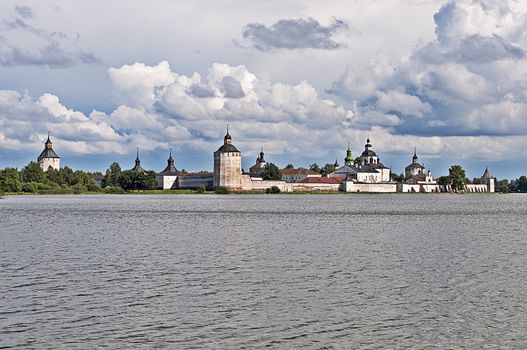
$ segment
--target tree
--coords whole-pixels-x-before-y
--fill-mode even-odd
[[[110,166],[107,170],[105,176],[103,180],[103,187],[110,186],[120,186],[120,177],[122,173],[121,167],[120,167],[119,163],[115,162],[110,165]]]
[[[391,176],[392,176],[392,180],[397,182],[401,183],[405,181],[405,177],[402,173],[399,175],[392,173]]]
[[[510,193],[511,192],[518,192],[523,193],[527,192],[527,178],[526,176],[522,176],[516,180],[512,180],[509,186]]]
[[[222,186],[218,186],[215,190],[215,193],[218,194],[229,194],[230,192],[227,188]]]
[[[282,174],[279,168],[273,163],[270,163],[266,164],[261,173],[261,176],[263,180],[281,180],[282,178]]]
[[[449,177],[451,184],[452,182],[452,187],[454,191],[459,192],[464,191],[466,182],[466,176],[465,172],[461,166],[459,165],[454,165],[450,167],[449,172]]]
[[[293,164],[288,164],[284,167],[287,169],[294,169],[294,168]]]
[[[334,164],[333,164],[328,163],[324,165],[320,171],[320,172],[322,175],[326,175],[335,171],[335,168]]]
[[[44,172],[38,163],[34,162],[30,162],[27,166],[22,169],[21,173],[22,181],[25,182],[33,182],[40,183],[44,182],[44,181],[46,177]]]
[[[21,192],[22,186],[20,179],[20,174],[16,168],[6,168],[0,171],[0,190],[4,192]]]
[[[509,181],[506,179],[504,179],[496,182],[496,192],[504,193],[508,193],[509,191]]]
[[[136,172],[134,171],[128,170],[121,173],[119,177],[119,186],[128,191],[133,190],[151,190],[157,188],[156,173],[153,171]]]
[[[320,172],[320,168],[318,164],[316,163],[314,163],[310,165],[310,170],[314,171],[315,172]]]
[[[280,188],[276,186],[272,186],[272,187],[266,189],[265,193],[268,194],[276,194],[281,192]]]
[[[450,183],[450,178],[447,176],[442,176],[438,178],[438,181],[439,185],[449,185]]]

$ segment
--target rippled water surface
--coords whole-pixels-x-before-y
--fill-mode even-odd
[[[527,341],[527,195],[340,195],[108,196],[38,196],[10,197],[0,200],[0,348],[69,349],[107,348],[230,349],[499,349],[526,349]]]

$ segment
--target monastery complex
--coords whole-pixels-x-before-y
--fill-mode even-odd
[[[353,158],[349,145],[344,160],[344,165],[340,166],[336,159],[333,171],[323,176],[319,173],[308,169],[302,169],[286,168],[281,170],[282,180],[263,180],[261,175],[268,163],[265,161],[263,148],[247,174],[242,171],[242,153],[234,146],[228,127],[223,143],[213,154],[214,169],[212,173],[207,172],[193,173],[181,173],[175,166],[171,149],[166,168],[157,174],[157,181],[159,189],[198,189],[201,185],[210,190],[220,187],[224,187],[230,191],[265,191],[274,187],[279,188],[283,192],[338,192],[393,193],[429,193],[452,192],[451,185],[440,185],[437,179],[433,178],[431,171],[426,169],[419,161],[416,150],[409,165],[405,167],[405,182],[400,182],[393,181],[391,169],[383,164],[379,156],[373,149],[371,141],[367,139],[364,150],[358,158]],[[60,158],[54,150],[49,135],[44,149],[37,159],[44,172],[50,168],[59,170]],[[495,180],[487,167],[478,184],[465,184],[465,192],[495,192]],[[134,166],[130,171],[143,172],[138,150]]]

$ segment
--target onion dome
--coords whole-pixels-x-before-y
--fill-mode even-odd
[[[338,164],[338,160],[337,157],[334,164],[334,168],[336,169],[340,167],[339,162]]]
[[[226,134],[224,138],[224,144],[231,143],[232,141],[232,139],[229,133],[229,126],[227,123],[227,129]]]
[[[348,147],[346,152],[345,163],[346,164],[348,165],[353,163],[353,161],[352,152],[350,148],[350,146],[348,143]]]
[[[258,161],[261,163],[265,163],[264,157],[263,146],[261,149],[261,153],[260,151]]]
[[[215,152],[222,153],[242,153],[237,150],[237,149],[232,143],[232,139],[230,134],[229,133],[229,127],[227,124],[227,132],[224,138],[224,144]]]
[[[370,142],[370,141],[369,137],[368,137],[364,152],[360,155],[363,157],[375,157],[377,156],[375,152],[372,149],[371,151],[372,146]]]

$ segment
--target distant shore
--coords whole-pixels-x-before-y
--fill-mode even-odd
[[[188,194],[197,195],[265,195],[270,194],[263,191],[232,191],[226,194],[219,194],[212,191],[199,192],[195,190],[139,190],[137,191],[130,191],[122,193],[92,192],[75,193],[71,192],[54,191],[30,192],[14,192],[0,193],[0,198],[10,196],[38,196],[47,195],[58,196],[62,195],[67,196],[74,196],[85,195],[89,196],[94,195],[190,195]],[[301,191],[297,192],[283,192],[273,194],[286,195],[370,195],[378,194],[385,195],[434,195],[448,194],[446,195],[482,194],[486,195],[491,194],[510,194],[497,192],[493,193],[474,193],[470,192],[458,193],[453,192],[431,193],[408,192],[380,193],[356,192],[328,191]]]

